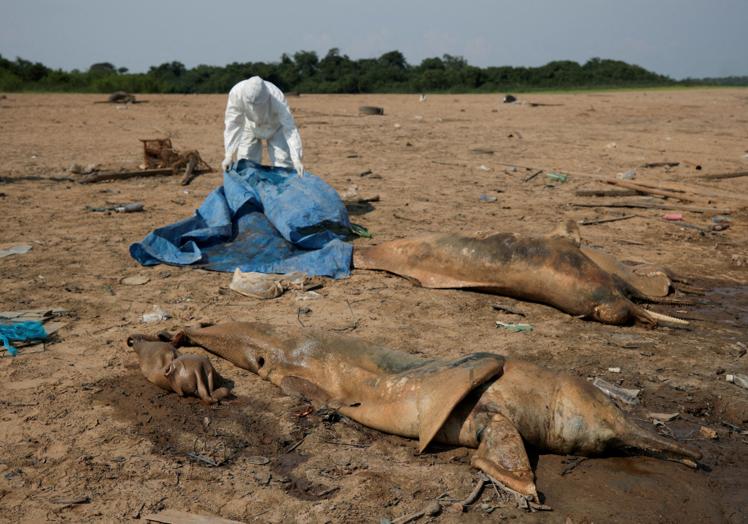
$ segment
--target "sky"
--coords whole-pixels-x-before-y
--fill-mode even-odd
[[[417,65],[422,59],[447,54],[464,57],[472,66],[539,66],[553,60],[572,60],[582,63],[593,57],[622,60],[674,78],[748,75],[748,0],[451,0],[276,0],[267,3],[248,0],[0,0],[0,55],[8,59],[23,58],[54,68],[86,70],[94,62],[109,62],[134,72],[146,72],[150,66],[177,60],[190,68],[200,64],[222,66],[232,62],[278,61],[283,53],[292,54],[301,50],[316,51],[322,58],[331,47],[354,59],[375,57],[392,50],[400,50],[410,64]]]

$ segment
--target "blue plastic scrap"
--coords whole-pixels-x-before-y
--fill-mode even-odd
[[[351,227],[347,210],[337,192],[320,178],[308,172],[300,178],[293,169],[263,166],[248,160],[239,160],[224,176],[224,183],[210,194],[192,217],[155,230],[141,242],[130,245],[130,255],[140,263],[147,266],[159,264],[186,265],[217,271],[232,272],[237,268],[243,271],[274,273],[304,272],[311,276],[347,277],[350,273],[353,246],[345,241],[350,235]]]
[[[10,356],[16,356],[18,349],[11,345],[11,341],[45,340],[48,336],[42,323],[37,321],[24,321],[11,324],[0,324],[0,341],[7,351]]]

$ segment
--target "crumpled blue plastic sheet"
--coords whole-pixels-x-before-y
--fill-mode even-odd
[[[25,321],[9,324],[0,324],[0,342],[6,349],[10,356],[16,356],[18,349],[11,345],[10,341],[45,340],[48,336],[42,323],[37,321]]]
[[[233,272],[235,268],[262,273],[285,273],[300,271],[312,276],[346,277],[351,273],[352,245],[344,241],[349,237],[351,226],[346,208],[336,191],[321,179],[308,172],[300,178],[293,169],[263,166],[248,160],[239,160],[224,176],[224,184],[211,193],[192,217],[155,230],[141,242],[130,245],[130,255],[140,263],[147,266],[159,264],[188,265],[216,271]]]

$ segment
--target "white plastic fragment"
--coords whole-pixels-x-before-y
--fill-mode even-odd
[[[152,311],[147,312],[142,315],[142,321],[145,323],[153,323],[170,319],[171,315],[167,312],[157,305],[154,305],[151,310]]]
[[[628,389],[617,386],[599,378],[594,378],[593,385],[602,391],[608,396],[612,398],[628,404],[638,404],[638,396],[642,390],[636,389]]]

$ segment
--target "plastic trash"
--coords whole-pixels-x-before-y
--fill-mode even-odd
[[[617,386],[599,378],[595,378],[592,384],[608,396],[612,398],[628,404],[635,404],[639,403],[638,396],[641,390],[637,389],[628,389]]]
[[[171,315],[167,312],[157,305],[154,305],[151,311],[147,312],[142,315],[142,321],[145,323],[153,323],[162,321],[170,319]]]
[[[499,321],[496,321],[496,327],[506,329],[511,332],[532,332],[534,329],[531,324],[523,323],[507,323]]]
[[[748,375],[742,374],[727,374],[726,377],[727,382],[733,383],[738,386],[743,388],[748,389]]]
[[[482,193],[479,197],[480,202],[489,203],[495,202],[497,201],[497,197],[489,195],[483,194]]]
[[[618,173],[616,177],[620,180],[631,180],[635,179],[636,175],[636,171],[633,169],[631,169],[627,171],[622,173]]]
[[[38,321],[24,321],[10,324],[0,324],[0,341],[7,351],[10,356],[17,356],[17,349],[9,342],[14,341],[44,340],[49,337],[42,323]]]
[[[16,254],[24,254],[28,252],[32,249],[32,245],[22,244],[16,244],[18,245],[13,245],[9,247],[0,249],[0,258]]]
[[[668,214],[664,214],[662,218],[667,221],[682,221],[684,216],[680,213],[666,213]]]
[[[550,181],[555,181],[563,183],[567,181],[568,180],[568,176],[564,174],[560,173],[550,172],[552,173],[547,173],[546,176]]]

